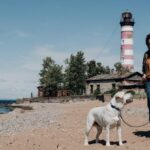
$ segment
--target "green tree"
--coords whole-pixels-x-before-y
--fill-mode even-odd
[[[105,69],[105,73],[108,74],[110,74],[111,70],[108,65],[107,67],[106,65]]]
[[[129,73],[131,71],[129,69],[124,67],[120,62],[118,62],[114,64],[115,70],[118,74],[123,75],[121,74]]]
[[[110,73],[110,69],[109,66],[106,66],[106,67],[101,64],[103,63],[98,62],[96,67],[97,69],[97,74],[109,74]]]
[[[97,70],[98,72],[96,65],[97,65],[95,60],[90,60],[92,61],[87,62],[87,77],[89,78],[94,76],[97,75]]]
[[[43,65],[43,67],[39,74],[40,76],[40,85],[42,85],[45,89],[45,96],[55,95],[56,92],[59,86],[62,82],[63,78],[62,71],[62,66],[60,66],[56,64],[55,65],[54,59],[53,61],[50,57],[46,57],[43,61],[42,67]]]
[[[104,67],[102,64],[103,63],[97,62],[94,60],[92,60],[88,62],[87,65],[87,78],[89,78],[95,76],[99,74],[109,74],[110,73],[110,69],[109,66]]]
[[[101,62],[97,62],[96,65],[96,75],[101,74],[105,73],[104,72],[104,67],[103,67]]]
[[[67,65],[65,72],[66,72],[66,81],[68,89],[73,93],[71,94],[75,94],[79,95],[83,94],[84,90],[85,92],[85,88],[86,72],[86,66],[85,62],[84,53],[80,51],[75,55],[71,54],[70,58],[65,61]]]

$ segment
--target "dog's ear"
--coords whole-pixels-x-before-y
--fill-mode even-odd
[[[122,101],[124,97],[124,92],[122,91],[118,92],[115,94],[115,97],[116,101]]]
[[[115,94],[116,99],[118,96],[119,98],[123,98],[125,93],[122,91],[118,92]]]
[[[120,97],[116,96],[116,101],[118,102],[122,102],[123,101],[123,97]]]

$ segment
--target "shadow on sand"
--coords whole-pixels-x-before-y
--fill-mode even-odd
[[[110,141],[110,144],[113,145],[119,145],[119,142],[117,141]],[[106,145],[106,141],[104,140],[99,140],[98,144],[99,143],[103,145]],[[96,142],[96,140],[91,140],[93,141],[89,141],[89,144],[95,144]],[[125,143],[127,143],[127,141],[123,141],[123,145]]]
[[[136,135],[136,136],[143,137],[150,138],[150,131],[137,131],[132,133]]]

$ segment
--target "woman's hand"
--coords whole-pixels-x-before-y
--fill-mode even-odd
[[[146,81],[146,74],[143,74],[142,79],[144,81]]]

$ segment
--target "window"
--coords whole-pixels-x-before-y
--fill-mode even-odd
[[[114,89],[116,88],[116,84],[114,82],[112,85],[113,90]]]
[[[98,83],[97,88],[99,91],[100,93],[100,85]]]
[[[93,85],[90,85],[90,91],[92,95],[93,93]]]

